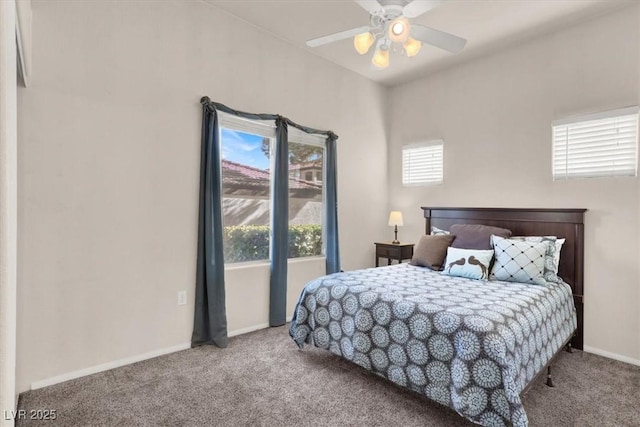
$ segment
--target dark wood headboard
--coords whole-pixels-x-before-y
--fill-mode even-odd
[[[583,315],[584,293],[583,282],[584,260],[584,214],[587,209],[485,208],[422,207],[426,223],[425,232],[429,234],[432,226],[447,230],[454,224],[481,224],[506,228],[512,231],[514,236],[555,236],[566,239],[561,251],[558,275],[572,287],[577,314],[578,324],[576,335],[572,340],[572,347],[583,349]]]

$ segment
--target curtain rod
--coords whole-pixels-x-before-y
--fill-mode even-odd
[[[306,133],[313,134],[318,134],[325,135],[337,141],[338,136],[330,130],[328,131],[320,130],[304,126],[301,125],[284,116],[274,114],[252,113],[248,113],[243,111],[232,109],[224,104],[212,101],[208,96],[203,96],[200,101],[204,108],[211,111],[216,110],[220,111],[240,117],[256,120],[281,120],[290,125]]]

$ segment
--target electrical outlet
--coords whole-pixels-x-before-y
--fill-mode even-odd
[[[186,305],[187,303],[187,295],[186,291],[179,291],[178,294],[178,305]]]

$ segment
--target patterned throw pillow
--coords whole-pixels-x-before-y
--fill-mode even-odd
[[[496,259],[491,272],[491,279],[514,282],[543,285],[547,284],[544,277],[545,267],[545,259],[550,243],[549,241],[532,241],[513,239],[506,239],[496,236],[492,236]]]
[[[558,240],[556,236],[517,236],[510,239],[537,243],[544,242],[548,242],[547,251],[544,260],[544,271],[543,276],[546,281],[553,282],[559,282],[559,279],[557,275],[557,264],[555,263],[556,253],[558,251],[557,244]],[[562,243],[564,243],[564,239],[562,239]],[[558,262],[559,260],[559,254],[558,256]],[[492,236],[492,238],[496,236]]]
[[[489,265],[492,259],[494,252],[493,250],[486,250],[464,249],[449,247],[447,250],[447,255],[443,272],[442,273],[446,275],[464,277],[474,279],[488,279]]]

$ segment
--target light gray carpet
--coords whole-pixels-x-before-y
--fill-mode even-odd
[[[18,426],[44,425],[67,426],[292,426],[328,425],[333,426],[464,426],[472,425],[447,408],[432,402],[415,393],[400,388],[326,351],[307,347],[301,352],[289,337],[287,326],[263,330],[230,339],[229,348],[223,350],[210,346],[187,350],[22,394],[19,401],[19,409],[56,409],[59,418],[54,422],[19,421]],[[523,400],[531,426],[640,426],[640,368],[581,352],[570,354],[563,352],[554,366],[555,388],[545,387],[543,377],[532,387]]]

